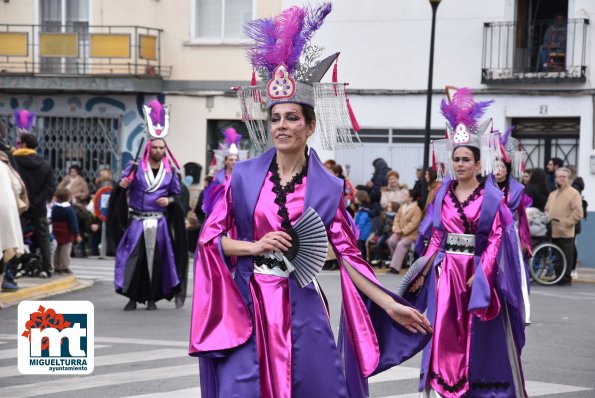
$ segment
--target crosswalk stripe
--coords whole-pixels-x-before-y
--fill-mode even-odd
[[[181,365],[177,366],[145,369],[92,376],[65,378],[53,380],[46,380],[36,383],[0,388],[0,396],[3,398],[23,398],[41,395],[102,387],[121,384],[126,384],[138,382],[171,379],[175,377],[196,376],[198,381],[198,365]]]
[[[14,349],[10,349],[0,350],[0,359],[16,358],[18,352],[17,348],[12,348]]]
[[[592,388],[565,385],[533,381],[526,381],[526,391],[530,397],[543,396],[548,395],[565,393],[592,390]]]
[[[196,398],[200,396],[200,387],[193,387],[193,388],[164,392],[145,394],[139,395],[135,395],[124,397],[122,398],[168,398],[172,397],[181,398]]]
[[[371,383],[379,383],[381,382],[414,379],[419,378],[420,372],[419,368],[408,367],[400,366],[395,366],[377,375],[371,377],[367,380]]]
[[[186,358],[185,351],[178,349],[160,349],[156,350],[121,353],[95,356],[95,367],[115,365],[140,362],[155,360],[161,360],[167,358]],[[16,365],[10,366],[0,367],[0,378],[16,376],[20,375]]]
[[[526,390],[529,397],[533,397],[550,395],[591,390],[593,388],[580,387],[549,383],[530,381],[526,381],[525,384]],[[418,398],[420,393],[408,393],[406,394],[400,394],[381,397],[382,398]]]

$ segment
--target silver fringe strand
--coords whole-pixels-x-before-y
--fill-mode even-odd
[[[266,96],[264,87],[260,86],[244,86],[238,88],[237,93],[240,103],[242,114],[242,119],[246,124],[250,137],[252,143],[257,151],[263,151],[270,146],[267,122],[267,107],[265,102]]]
[[[345,93],[345,83],[314,83],[315,111],[317,122],[316,132],[320,135],[322,146],[325,150],[332,150],[338,148],[353,147],[354,139],[361,144],[359,137],[353,128],[347,105]]]

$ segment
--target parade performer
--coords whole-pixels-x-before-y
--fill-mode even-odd
[[[176,168],[180,168],[165,142],[169,126],[169,109],[155,100],[143,107],[147,126],[148,140],[141,160],[138,165],[131,160],[123,172],[118,185],[111,197],[107,223],[109,232],[118,243],[115,266],[115,291],[131,299],[123,309],[128,311],[136,309],[137,303],[147,303],[147,310],[157,309],[155,302],[163,298],[171,299],[176,294],[176,308],[183,306],[183,297],[178,294],[184,286],[188,265],[188,259],[183,206],[179,200],[180,186]],[[123,234],[120,226],[123,219],[130,221]]]
[[[517,181],[523,176],[524,168],[525,153],[517,140],[511,136],[512,128],[500,135],[502,161],[495,176],[496,182],[503,192],[504,196],[503,199],[514,217],[517,236],[517,240],[519,244],[519,256],[523,261],[519,262],[520,267],[519,270],[520,274],[525,316],[525,322],[530,323],[529,278],[527,266],[529,259],[532,255],[532,248],[531,237],[528,219],[525,209],[533,201],[524,192],[524,185]]]
[[[266,71],[266,87],[256,85],[238,88],[243,117],[254,145],[261,149],[271,142],[273,147],[258,157],[237,163],[225,186],[225,191],[203,226],[197,250],[189,354],[199,357],[202,397],[284,398],[337,397],[367,397],[366,378],[389,368],[412,356],[426,344],[429,336],[427,319],[403,300],[380,286],[370,266],[360,257],[350,221],[342,200],[343,182],[326,171],[315,151],[307,147],[307,140],[316,130],[326,144],[348,141],[353,135],[353,123],[346,100],[344,83],[318,83],[337,55],[309,69],[300,69],[299,58],[310,38],[330,10],[330,3],[314,9],[291,7],[275,18],[253,21],[247,30],[256,43],[249,51],[251,61],[257,69]],[[321,218],[341,268],[342,294],[343,300],[338,348],[332,332],[327,303],[316,279],[302,286],[282,261],[275,261],[265,256],[272,251],[284,251],[292,245],[287,231],[307,209],[313,209]],[[270,129],[265,127],[263,108],[269,111]],[[235,271],[230,273],[231,257],[237,260]],[[227,232],[236,229],[237,239],[228,238]]]
[[[419,388],[424,396],[455,397],[526,397],[519,355],[524,344],[524,321],[517,241],[512,216],[502,200],[503,194],[496,184],[492,173],[501,153],[498,133],[484,133],[491,120],[478,125],[479,120],[490,102],[475,102],[469,89],[461,88],[454,96],[450,103],[442,102],[442,112],[447,120],[447,139],[434,142],[432,160],[440,174],[446,174],[434,204],[432,237],[424,255],[417,261],[425,265],[417,277],[412,278],[404,297],[412,302],[421,310],[426,310],[435,331],[429,345],[424,349]]]

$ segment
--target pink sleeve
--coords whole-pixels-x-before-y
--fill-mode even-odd
[[[490,293],[490,303],[488,307],[484,308],[477,308],[470,311],[484,321],[490,320],[496,317],[500,310],[500,302],[496,291],[497,279],[497,258],[500,245],[502,239],[503,223],[501,216],[501,212],[497,211],[493,221],[492,228],[489,234],[487,246],[481,257],[481,267],[488,284]],[[475,283],[477,278],[473,278]],[[510,214],[508,211],[506,214]]]
[[[198,252],[195,258],[195,271],[189,355],[198,355],[203,352],[224,350],[239,346],[248,340],[252,332],[252,322],[250,314],[239,290],[229,270],[220,242],[223,235],[233,228],[232,200],[229,179],[226,183],[224,196],[216,204],[203,225],[197,248]]]
[[[348,263],[365,277],[377,285],[380,285],[374,273],[369,264],[362,259],[356,244],[356,239],[351,228],[345,207],[341,204],[331,225],[328,232],[330,242],[336,254],[340,265],[343,306],[343,312],[349,337],[353,344],[362,374],[367,377],[374,372],[378,365],[380,357],[378,340],[367,309],[360,294],[343,265],[343,260]]]

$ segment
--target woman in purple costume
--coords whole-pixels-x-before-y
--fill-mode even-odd
[[[411,287],[404,297],[410,300],[421,310],[425,309],[434,329],[432,340],[424,350],[419,388],[425,397],[521,397],[526,396],[520,362],[520,351],[524,343],[524,326],[517,243],[512,218],[502,199],[502,191],[498,188],[490,171],[499,150],[498,136],[494,134],[482,134],[488,125],[477,126],[477,122],[490,102],[475,103],[470,90],[463,88],[456,93],[450,104],[442,103],[442,110],[450,125],[448,139],[435,144],[436,149],[444,144],[443,150],[434,153],[442,158],[437,167],[450,175],[445,178],[434,203],[433,228],[431,240],[421,261],[428,263],[420,277],[413,281]],[[477,177],[483,171],[487,178]]]
[[[314,150],[308,150],[307,141],[317,127],[330,120],[327,114],[314,114],[315,97],[311,85],[292,78],[292,71],[297,67],[289,60],[281,59],[274,65],[267,88],[249,87],[239,88],[243,111],[254,145],[271,140],[274,147],[255,159],[237,162],[220,198],[202,228],[195,264],[195,284],[189,355],[199,356],[202,397],[280,398],[343,397],[356,398],[368,396],[366,378],[389,368],[414,355],[428,342],[430,328],[427,319],[403,300],[382,287],[368,264],[360,257],[350,218],[342,201],[343,182],[325,170]],[[284,251],[293,244],[286,231],[309,208],[314,209],[322,219],[341,268],[340,275],[343,301],[338,346],[333,336],[327,302],[316,279],[302,288],[282,261],[276,261],[262,255],[272,251]],[[323,5],[317,11],[293,7],[266,23],[274,25],[306,18],[304,29],[321,24],[322,20],[308,21],[311,15],[325,16],[330,10],[330,5]],[[267,130],[255,130],[254,118],[246,110],[259,108],[259,98],[266,98],[270,124]],[[348,113],[345,98],[339,96],[341,109]],[[283,32],[292,27],[279,27],[268,31]],[[342,95],[343,85],[331,84]],[[280,90],[275,84],[279,82],[288,82]],[[227,235],[232,229],[236,238],[232,239]]]

